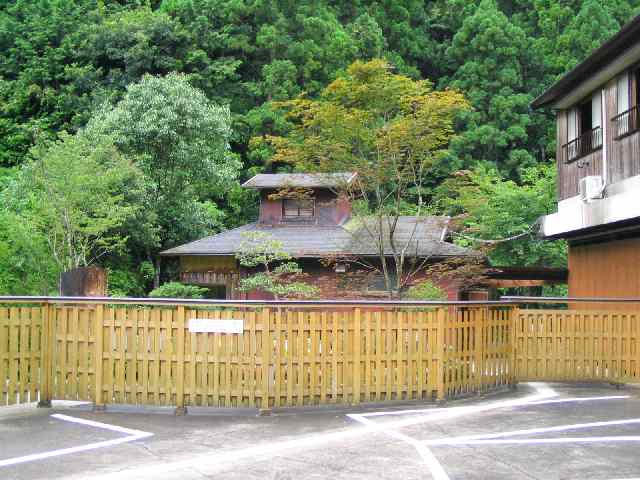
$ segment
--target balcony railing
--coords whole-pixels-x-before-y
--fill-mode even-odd
[[[640,110],[638,104],[630,109],[616,116],[612,119],[614,124],[614,138],[617,139],[630,134],[640,129]]]
[[[602,129],[599,127],[586,131],[575,139],[562,146],[561,159],[564,163],[571,163],[597,150],[602,147]]]

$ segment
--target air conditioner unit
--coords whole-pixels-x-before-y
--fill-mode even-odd
[[[348,268],[346,263],[336,263],[334,269],[335,272],[338,273],[344,273],[346,272]]]
[[[587,176],[579,180],[579,194],[582,201],[587,202],[597,199],[603,198],[604,188],[605,188],[603,178],[600,176]]]

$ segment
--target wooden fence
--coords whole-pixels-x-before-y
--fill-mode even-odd
[[[513,306],[491,305],[408,307],[381,305],[240,305],[143,305],[132,303],[110,304],[102,301],[91,304],[49,300],[29,303],[0,308],[0,405],[57,399],[93,401],[97,406],[109,404],[240,407],[268,408],[290,406],[444,398],[513,383],[511,322]],[[189,329],[190,319],[243,319],[243,334],[192,333]]]
[[[633,311],[537,310],[519,310],[515,315],[514,335],[515,339],[514,357],[517,380],[522,381],[584,381],[601,380],[616,383],[638,383],[640,379],[640,335],[639,314]]]

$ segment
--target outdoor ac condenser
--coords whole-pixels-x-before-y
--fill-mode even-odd
[[[604,182],[602,176],[587,176],[579,180],[579,194],[582,201],[587,202],[597,199],[603,198],[604,190]]]

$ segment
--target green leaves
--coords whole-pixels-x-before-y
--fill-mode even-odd
[[[500,239],[510,237],[528,231],[538,218],[555,210],[556,173],[554,165],[540,165],[535,167],[524,169],[522,173],[522,185],[509,180],[504,180],[495,169],[481,167],[472,172],[465,172],[445,182],[437,191],[437,199],[442,209],[450,215],[459,215],[458,221],[466,237],[457,238],[458,243],[473,247],[479,246],[467,237],[482,239]],[[517,266],[530,265],[553,266],[561,267],[566,265],[566,243],[561,241],[553,242],[545,241],[535,238],[535,232],[530,237],[499,244],[488,252],[490,259],[494,265]]]
[[[5,194],[13,194],[16,198],[16,212],[46,239],[49,253],[61,271],[92,264],[104,256],[122,250],[127,239],[119,230],[126,222],[137,214],[140,207],[127,201],[127,191],[133,191],[140,187],[141,181],[140,172],[120,154],[108,137],[95,144],[83,135],[61,134],[59,141],[37,145],[32,152],[33,160],[27,164]]]
[[[270,293],[277,299],[283,297],[310,297],[317,296],[318,288],[298,280],[305,276],[300,267],[283,248],[283,243],[266,232],[252,231],[243,234],[244,239],[239,247],[236,257],[241,265],[255,271],[251,276],[241,279],[239,290],[244,291],[260,291]]]
[[[149,296],[153,298],[176,298],[203,299],[208,289],[192,285],[185,285],[178,282],[168,282],[150,292]]]
[[[157,243],[145,243],[142,248],[154,250],[173,246],[209,232],[221,222],[222,212],[209,198],[222,198],[237,181],[240,162],[229,150],[229,139],[231,135],[231,121],[229,108],[211,103],[201,91],[190,85],[186,76],[172,73],[164,77],[145,76],[140,82],[129,86],[123,99],[114,106],[106,104],[96,113],[87,126],[86,135],[91,138],[113,137],[118,150],[133,160],[144,174],[146,190],[142,199],[145,215],[153,213],[152,222],[158,232]]]

